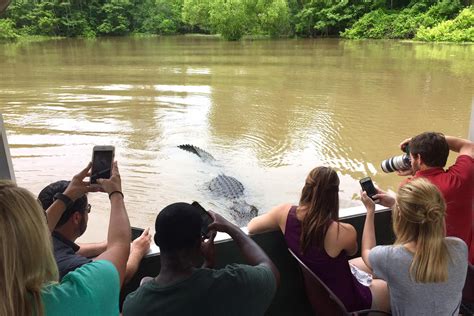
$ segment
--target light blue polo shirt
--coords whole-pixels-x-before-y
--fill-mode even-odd
[[[60,315],[86,315],[88,316],[119,315],[119,301],[120,285],[118,272],[114,265],[109,261],[105,260],[100,260],[86,264],[75,270],[67,274],[60,283],[48,285],[44,287],[41,294],[44,308],[45,315],[49,316]]]

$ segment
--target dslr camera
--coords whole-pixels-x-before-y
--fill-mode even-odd
[[[409,147],[407,144],[405,148],[405,153],[401,155],[391,157],[387,159],[382,161],[381,165],[381,169],[386,173],[390,173],[396,171],[402,171],[407,170],[411,168],[411,161],[410,156]]]

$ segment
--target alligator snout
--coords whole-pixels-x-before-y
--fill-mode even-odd
[[[248,204],[246,201],[242,200],[234,200],[232,201],[232,205],[230,208],[233,212],[232,211],[232,215],[234,219],[239,226],[243,226],[247,224],[250,220],[258,215],[258,209],[253,205]]]

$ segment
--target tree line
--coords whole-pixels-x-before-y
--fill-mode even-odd
[[[37,35],[75,37],[115,36],[137,33],[166,35],[191,33],[218,34],[229,40],[237,40],[247,35],[277,37],[305,37],[340,36],[353,39],[374,38],[414,39],[429,41],[474,41],[474,13],[473,0],[14,0],[8,9],[0,18],[0,39],[14,39],[24,36]]]

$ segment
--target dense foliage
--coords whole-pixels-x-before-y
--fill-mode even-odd
[[[351,28],[341,34],[348,38],[403,38],[407,39],[415,36],[420,28],[432,27],[448,19],[455,17],[461,9],[462,6],[459,0],[442,0],[429,7],[426,3],[421,1],[399,11],[391,11],[380,9],[370,12],[361,17]]]
[[[123,35],[132,33],[165,34],[201,33],[208,34],[220,34],[226,39],[237,40],[246,35],[260,35],[273,37],[290,36],[312,37],[321,36],[341,36],[354,39],[365,38],[388,38],[415,39],[427,41],[473,41],[473,14],[472,0],[86,0],[13,0],[8,10],[0,18],[0,39],[14,39],[26,35],[34,35],[86,37]]]
[[[463,42],[474,42],[474,9],[471,7],[463,10],[455,19],[442,22],[431,28],[421,27],[418,31],[415,38],[418,40],[429,41],[440,41]]]

